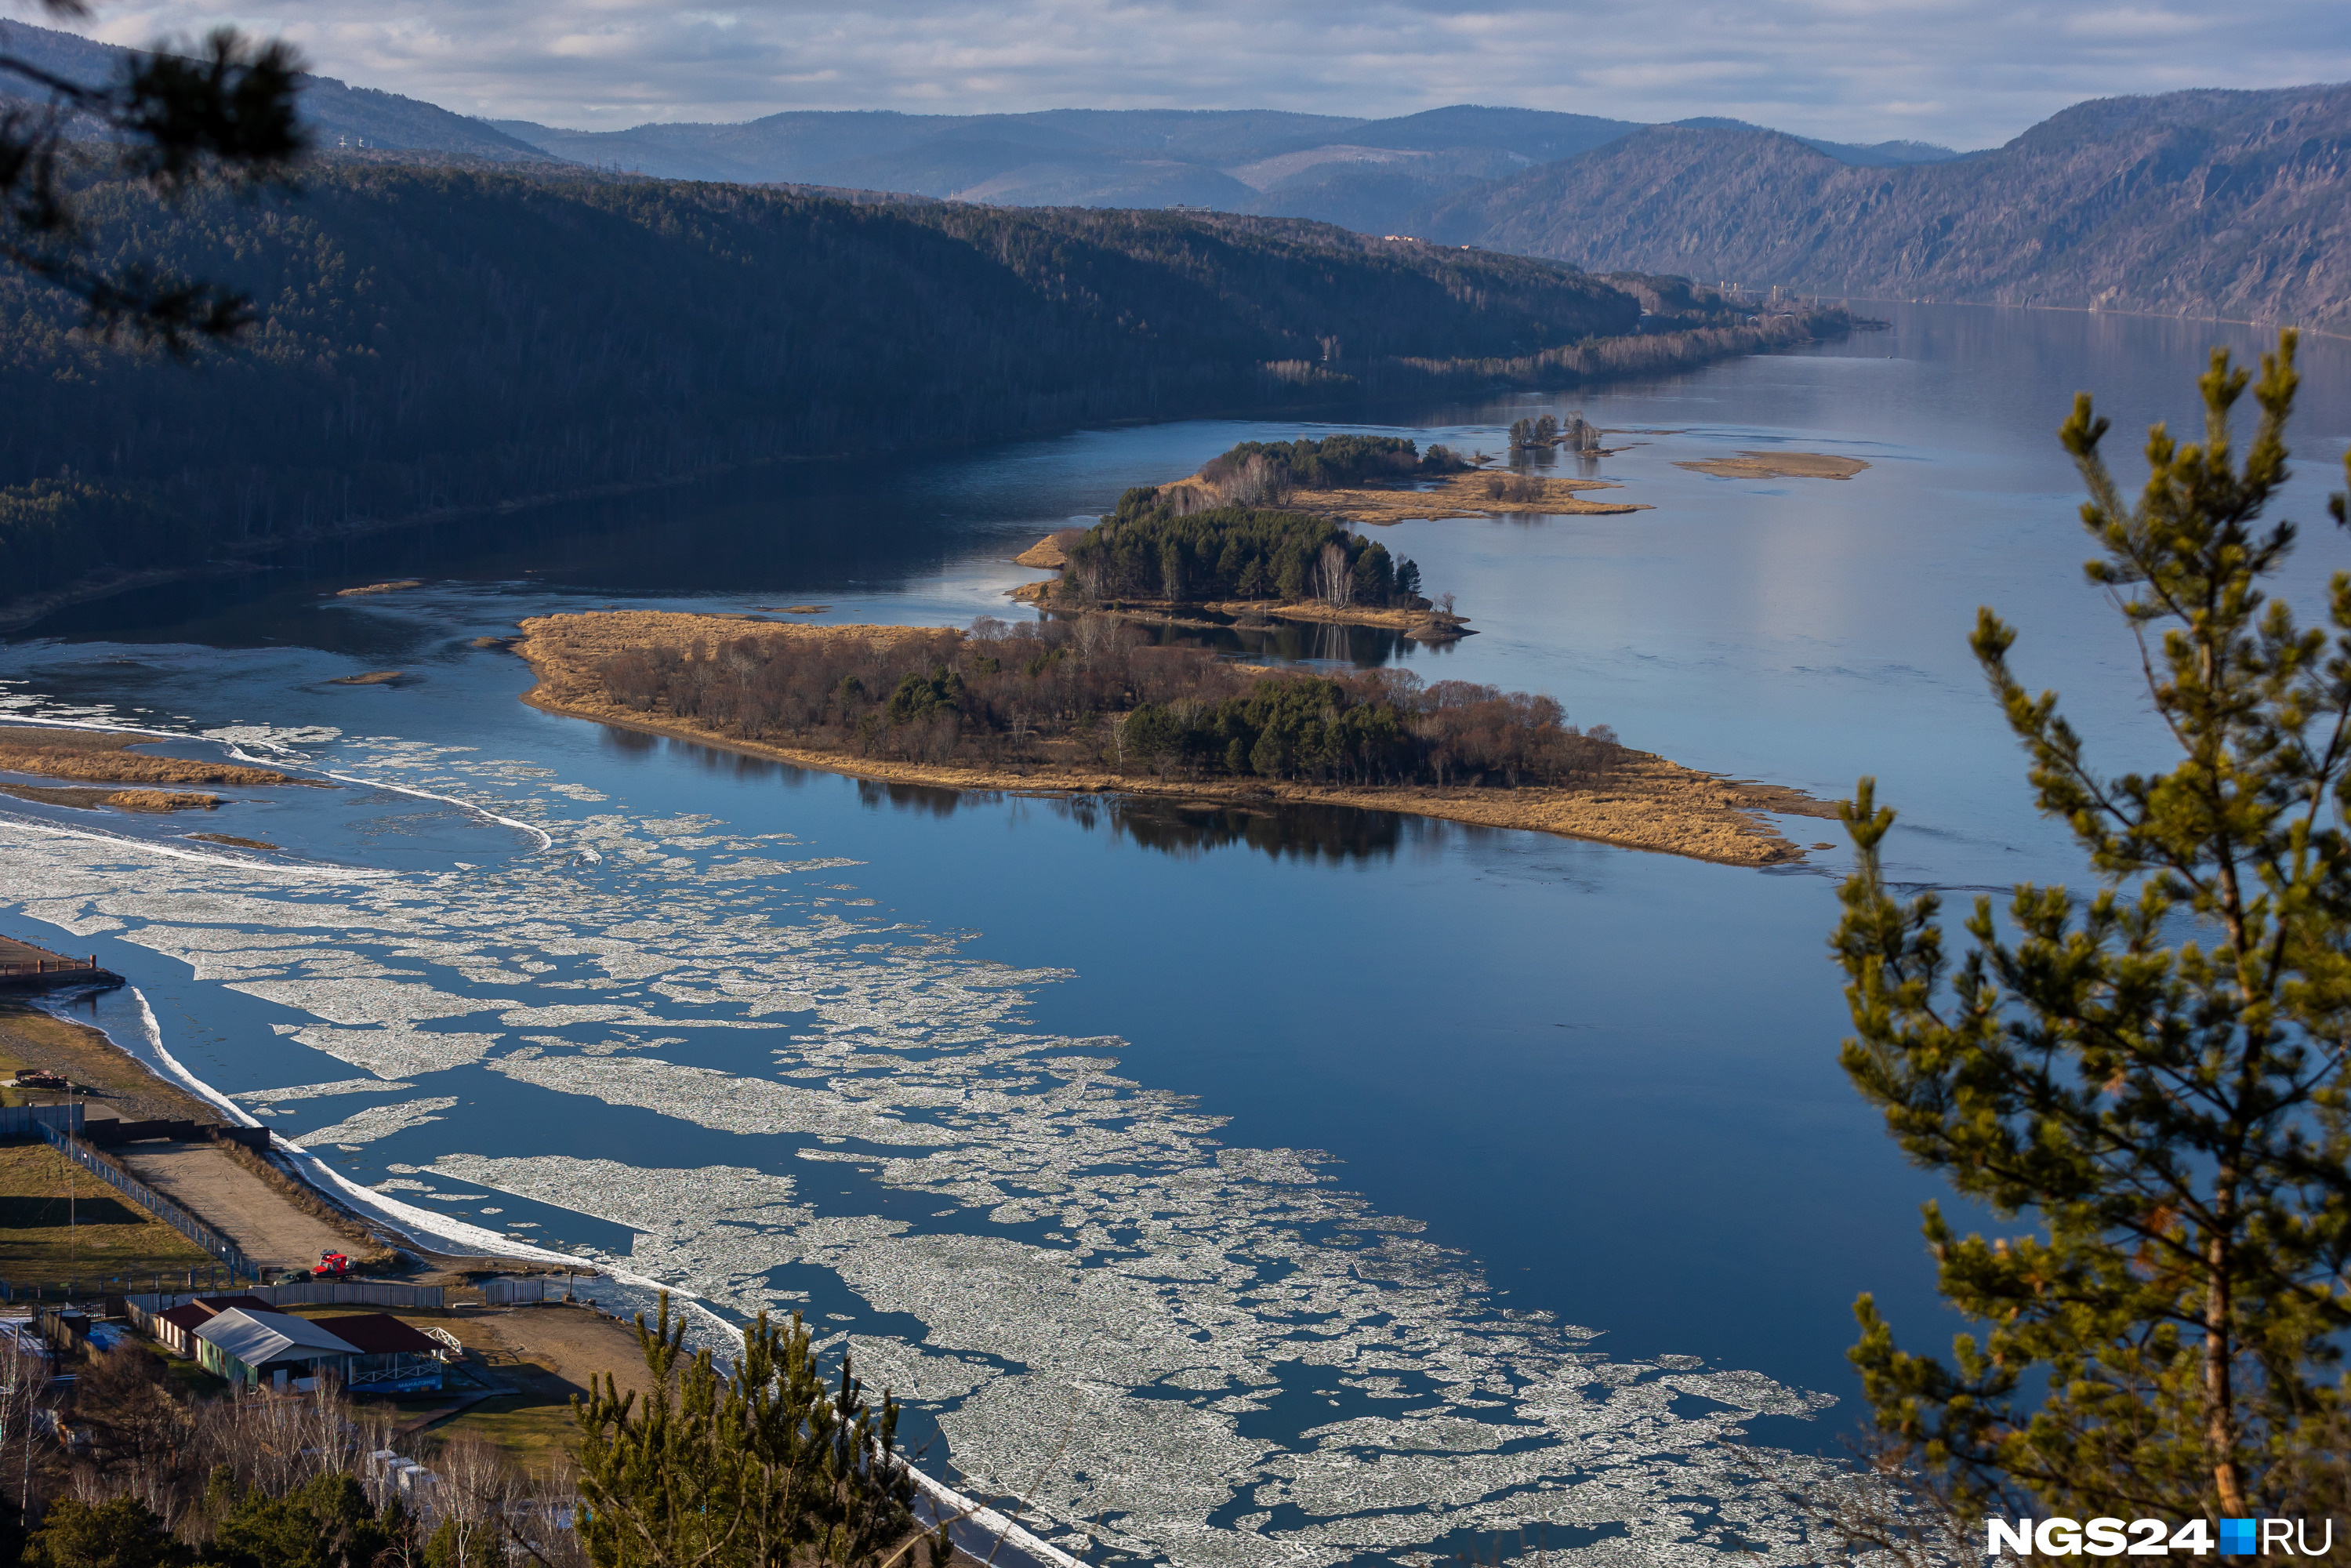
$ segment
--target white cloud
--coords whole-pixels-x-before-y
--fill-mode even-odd
[[[1649,120],[1718,113],[1848,141],[1916,137],[1966,146],[1994,144],[2082,98],[2199,86],[2275,86],[2351,78],[2351,8],[2335,0],[2244,0],[2222,16],[2151,5],[2074,8],[2007,0],[1656,0],[1637,9],[1584,0],[1540,6],[1384,0],[1340,8],[1322,0],[884,0],[860,5],[777,0],[722,11],[674,9],[652,0],[409,0],[392,7],[354,0],[318,0],[295,11],[224,9],[220,0],[102,1],[94,30],[116,43],[194,34],[223,20],[294,38],[322,73],[488,116],[604,130],[656,120],[734,120],[789,109],[894,109],[921,112],[987,112],[1060,107],[1268,108],[1376,117],[1463,102],[1516,105]]]

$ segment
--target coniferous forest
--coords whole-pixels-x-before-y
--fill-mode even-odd
[[[236,344],[185,364],[89,340],[67,299],[12,274],[0,280],[0,580],[17,602],[111,570],[167,569],[318,534],[621,486],[657,484],[763,461],[964,443],[1097,421],[1315,404],[1454,385],[1581,378],[1749,350],[1817,325],[1692,313],[1666,321],[1688,331],[1640,336],[1640,302],[1625,289],[1558,263],[1371,238],[1306,222],[1196,213],[1005,209],[583,175],[550,177],[342,157],[312,165],[298,196],[251,200],[207,193],[172,208],[126,186],[88,190],[83,213],[101,262],[156,256],[183,274],[226,281],[252,297],[258,319]]]

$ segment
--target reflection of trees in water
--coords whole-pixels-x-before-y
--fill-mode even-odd
[[[1392,858],[1407,839],[1418,840],[1444,825],[1387,812],[1343,808],[1286,806],[1258,808],[1204,802],[1183,804],[1154,799],[1118,797],[1107,800],[1081,799],[1054,803],[1058,811],[1091,830],[1102,827],[1136,845],[1182,858],[1196,858],[1212,851],[1238,848],[1259,851],[1270,857],[1339,862]]]
[[[1343,664],[1362,669],[1378,668],[1412,657],[1450,654],[1454,644],[1417,645],[1401,632],[1383,627],[1275,621],[1217,628],[1145,626],[1158,646],[1205,648],[1218,653],[1238,653],[1251,659]]]
[[[1347,862],[1393,858],[1405,844],[1427,842],[1441,834],[1483,834],[1489,830],[1382,811],[1340,807],[1285,805],[1247,806],[1209,801],[1176,802],[1156,798],[1092,795],[1044,800],[1052,811],[1091,831],[1105,830],[1143,848],[1188,859],[1231,847],[1312,861]],[[608,725],[600,727],[603,749],[631,760],[649,760],[656,754],[685,760],[706,772],[736,779],[770,779],[795,788],[805,787],[812,770],[698,743]],[[852,779],[861,804],[946,818],[966,806],[999,801],[1007,792],[999,789],[964,789]]]
[[[650,760],[655,753],[685,761],[707,774],[736,780],[770,779],[792,788],[802,788],[808,781],[809,770],[785,763],[684,738],[650,734],[614,725],[602,725],[601,745],[605,751],[632,761]]]
[[[862,804],[872,809],[885,804],[901,810],[912,810],[940,818],[951,816],[969,797],[990,800],[999,798],[1003,791],[991,789],[968,791],[940,788],[858,779],[855,786]]]
[[[1041,802],[1057,815],[1090,831],[1105,831],[1144,848],[1187,859],[1227,848],[1254,849],[1270,856],[1338,862],[1392,858],[1402,845],[1447,831],[1480,831],[1386,812],[1343,808],[1284,806],[1251,807],[1208,801],[1177,802],[1154,798],[1085,795],[1045,798]],[[1007,792],[994,789],[965,790],[855,779],[860,803],[946,818],[959,809],[999,801]]]

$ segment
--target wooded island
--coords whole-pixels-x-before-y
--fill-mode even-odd
[[[738,617],[611,611],[530,619],[517,649],[539,676],[527,700],[544,709],[871,779],[952,788],[1154,794],[1194,800],[1355,805],[1497,827],[1534,829],[1740,864],[1778,863],[1802,854],[1757,813],[1824,814],[1829,808],[1793,790],[1727,781],[1623,746],[1604,725],[1579,729],[1553,699],[1390,670],[1337,676],[1274,671],[1225,661],[1204,650],[1156,646],[1138,626],[1087,612],[1018,626],[984,619],[967,632],[909,627],[787,625]]]
[[[1050,535],[1017,559],[1020,564],[1061,568],[1060,580],[1024,585],[1010,596],[1043,607],[1167,619],[1190,609],[1244,618],[1264,617],[1385,626],[1430,643],[1471,635],[1465,618],[1423,596],[1420,568],[1345,527],[1351,521],[1380,523],[1473,511],[1625,512],[1641,507],[1577,501],[1574,490],[1613,486],[1477,470],[1441,444],[1422,455],[1410,438],[1338,435],[1286,442],[1238,444],[1182,481],[1129,489],[1094,528]]]

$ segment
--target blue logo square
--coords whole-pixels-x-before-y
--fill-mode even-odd
[[[2252,1519],[2224,1519],[2219,1521],[2219,1552],[2224,1555],[2252,1555],[2258,1551],[2256,1523]]]

